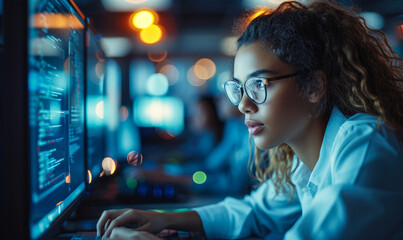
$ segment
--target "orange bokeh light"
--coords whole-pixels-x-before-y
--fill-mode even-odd
[[[135,166],[140,165],[142,164],[143,158],[142,154],[139,153],[135,151],[131,151],[127,156],[127,160],[128,164]]]
[[[167,55],[167,51],[165,50],[161,52],[155,52],[149,51],[148,53],[148,57],[151,61],[156,62],[160,62],[166,59]]]
[[[396,30],[397,35],[399,39],[403,40],[403,24],[399,24],[401,25],[397,25]]]
[[[66,183],[71,183],[71,176],[72,175],[68,174],[65,179]]]
[[[129,113],[128,109],[124,106],[123,105],[120,109],[120,114],[121,120],[122,122],[126,121],[129,115]]]
[[[102,162],[102,166],[104,174],[109,175],[113,175],[117,168],[117,162],[113,159],[109,157],[105,157]]]
[[[200,79],[206,80],[214,76],[216,71],[216,67],[214,63],[211,59],[205,58],[201,58],[203,59],[198,60],[194,66],[193,70],[195,75]]]
[[[138,29],[142,29],[150,27],[152,24],[156,23],[156,18],[157,14],[154,12],[150,10],[141,10],[132,14],[131,19],[131,25]]]
[[[194,86],[201,86],[205,84],[206,80],[198,78],[195,74],[194,67],[193,65],[188,71],[187,74],[187,79],[190,84]]]
[[[141,30],[139,37],[142,42],[146,44],[154,44],[160,41],[163,37],[163,31],[162,27],[154,24],[149,27]]]
[[[34,15],[33,14],[31,21],[31,26],[35,28],[59,29],[65,29],[69,28],[76,29],[82,29],[85,27],[84,26],[76,16],[72,14],[68,14],[54,13],[50,14],[46,13],[38,13]]]
[[[88,184],[91,184],[92,182],[92,174],[90,170],[87,170],[88,174]]]
[[[165,75],[168,79],[169,85],[172,85],[176,83],[179,79],[179,71],[175,65],[169,64],[165,64],[159,71],[159,73],[161,73]]]

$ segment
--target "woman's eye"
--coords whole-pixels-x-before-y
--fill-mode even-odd
[[[257,89],[261,89],[265,87],[265,85],[263,81],[259,80],[260,81],[256,81],[255,84],[255,88]]]

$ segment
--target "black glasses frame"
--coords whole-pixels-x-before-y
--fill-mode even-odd
[[[298,73],[293,73],[291,74],[290,74],[278,76],[266,78],[262,77],[254,77],[247,79],[242,85],[241,82],[239,80],[233,79],[226,82],[225,82],[223,86],[226,96],[231,103],[232,104],[236,106],[241,102],[243,96],[243,92],[245,91],[248,97],[253,103],[257,104],[261,104],[265,102],[267,97],[267,90],[266,86],[272,81],[274,81],[289,78],[298,75]],[[264,91],[265,89],[265,96],[263,101],[261,102],[256,102],[248,93],[248,91],[243,90],[246,89],[246,84],[249,80],[253,80],[251,79],[259,79],[263,80],[265,86]],[[236,104],[231,101],[226,89],[227,84],[231,83],[229,82],[235,82],[240,85],[241,96],[241,100],[237,103]]]

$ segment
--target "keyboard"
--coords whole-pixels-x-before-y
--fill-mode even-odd
[[[204,240],[205,238],[202,233],[187,232],[172,230],[163,230],[163,231],[158,234],[158,235],[161,239],[168,240]]]
[[[81,240],[79,239],[88,240],[96,240],[102,238],[96,237],[96,229],[97,219],[82,219],[80,220],[76,220],[67,224],[70,226],[64,225],[64,231],[71,231],[71,232],[75,231],[77,233],[69,234],[64,234],[66,235],[61,234],[57,239],[66,239]],[[166,240],[204,240],[206,239],[202,233],[186,232],[182,231],[170,230],[162,230],[158,235],[161,239]],[[135,228],[135,226],[126,226],[130,228]]]

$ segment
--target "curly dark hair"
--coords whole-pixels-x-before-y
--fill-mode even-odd
[[[314,75],[317,70],[323,71],[327,79],[327,86],[326,91],[319,103],[314,105],[314,115],[318,117],[331,112],[336,105],[344,115],[351,116],[357,113],[366,113],[376,116],[394,128],[397,136],[403,140],[403,91],[402,87],[403,75],[402,59],[400,59],[389,44],[384,33],[380,31],[368,28],[364,19],[357,14],[355,8],[346,8],[327,2],[314,2],[306,6],[300,3],[293,1],[283,3],[275,10],[266,11],[250,21],[250,14],[243,18],[243,23],[248,23],[246,27],[238,40],[238,48],[256,42],[260,42],[283,61],[291,65],[299,74],[296,78],[298,93],[306,99],[309,93],[316,91],[317,86]],[[294,152],[288,145],[283,144],[269,151],[270,158],[260,156],[258,148],[255,152],[255,158],[249,169],[255,168],[255,176],[261,183],[274,175],[273,181],[277,192],[290,188],[294,193],[294,186],[290,179]]]

